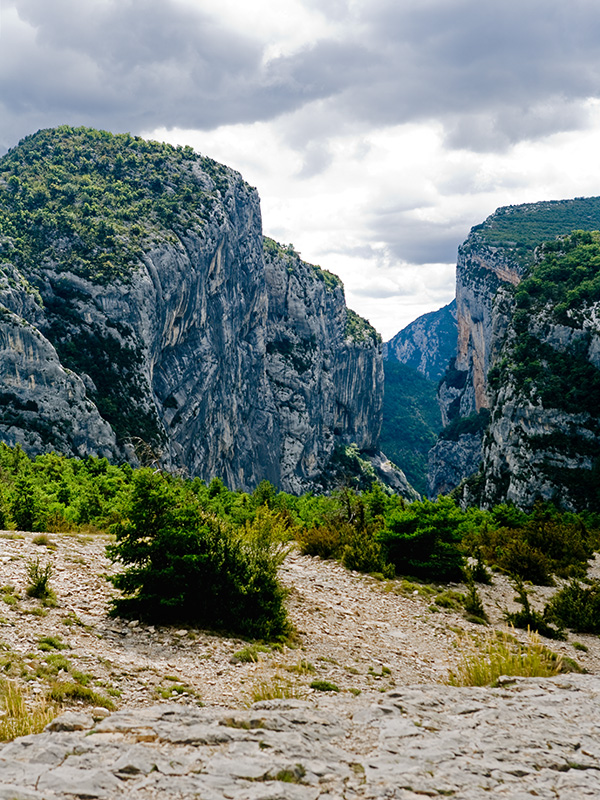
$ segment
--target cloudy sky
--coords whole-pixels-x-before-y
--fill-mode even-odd
[[[387,339],[416,316],[449,302],[453,295],[456,249],[471,228],[500,205],[600,194],[600,5],[594,0],[251,0],[0,0],[0,153],[34,130],[59,124],[86,125],[188,145],[239,170],[261,193],[265,233],[285,243],[292,242],[304,258],[338,273],[344,279],[348,303],[372,322]]]

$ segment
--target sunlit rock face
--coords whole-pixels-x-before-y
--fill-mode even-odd
[[[263,237],[258,193],[234,171],[190,150],[144,141],[136,137],[66,127],[34,134],[0,160],[0,438],[11,444],[19,443],[30,453],[54,450],[70,455],[96,455],[158,465],[207,480],[219,475],[231,488],[253,489],[264,478],[291,492],[322,488],[327,465],[339,449],[355,444],[366,459],[386,462],[377,452],[383,393],[381,342],[376,330],[346,307],[342,283],[330,273],[303,262],[293,250]]]

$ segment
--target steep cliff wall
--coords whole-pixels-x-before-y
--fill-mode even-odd
[[[523,508],[530,508],[537,498],[551,499],[570,509],[600,509],[600,310],[600,234],[579,232],[542,246],[537,255],[537,263],[515,293],[504,289],[499,292],[494,305],[495,316],[501,323],[492,338],[492,350],[497,352],[488,380],[492,406],[491,421],[484,440],[482,469],[479,478],[469,490],[482,505],[489,507],[500,501],[508,500]]]
[[[574,230],[600,228],[600,198],[578,198],[573,200],[530,204],[499,209],[482,224],[473,228],[467,240],[459,249],[457,268],[457,308],[458,342],[456,361],[452,362],[440,386],[439,395],[444,425],[454,424],[452,438],[457,445],[449,444],[448,438],[442,438],[430,452],[429,489],[430,496],[450,490],[470,475],[474,464],[481,461],[484,432],[488,418],[486,414],[492,403],[488,383],[488,373],[504,340],[511,314],[505,308],[502,314],[494,303],[500,287],[516,287],[533,264],[535,249],[541,243]],[[461,421],[469,428],[468,439],[461,440]]]
[[[0,439],[21,443],[30,453],[53,449],[73,455],[100,454],[116,458],[156,459],[165,466],[207,479],[220,475],[231,487],[253,488],[263,478],[293,492],[315,487],[336,448],[353,443],[375,454],[381,421],[382,367],[380,339],[370,325],[345,307],[342,284],[332,275],[304,263],[272,242],[264,255],[258,194],[237,173],[190,150],[86,129],[61,128],[32,135],[0,160],[0,261],[2,265],[0,339],[3,357],[0,373]]]

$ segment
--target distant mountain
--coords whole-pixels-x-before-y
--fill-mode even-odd
[[[457,340],[456,307],[454,301],[437,311],[426,314],[416,319],[383,345],[385,384],[381,440],[381,447],[391,460],[403,470],[411,484],[422,494],[427,494],[427,453],[435,443],[442,424],[437,396],[437,383],[456,354]]]
[[[436,311],[422,315],[403,329],[383,345],[383,358],[392,361],[398,361],[413,368],[430,380],[437,381],[442,377],[451,359],[456,356],[457,344],[457,330],[456,303],[454,299],[451,303]]]

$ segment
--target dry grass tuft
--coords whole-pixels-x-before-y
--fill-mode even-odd
[[[27,707],[25,693],[16,683],[3,679],[0,683],[0,702],[2,706],[3,714],[0,720],[0,741],[8,741],[18,737],[41,732],[44,728],[57,714],[57,706],[50,705],[43,701],[31,708]]]
[[[481,637],[464,636],[459,639],[459,647],[462,651],[462,658],[456,669],[449,672],[447,683],[456,686],[479,686],[494,685],[501,676],[518,677],[552,677],[563,671],[563,658],[542,645],[538,634],[528,631],[528,643],[524,646],[509,632],[488,631]]]

